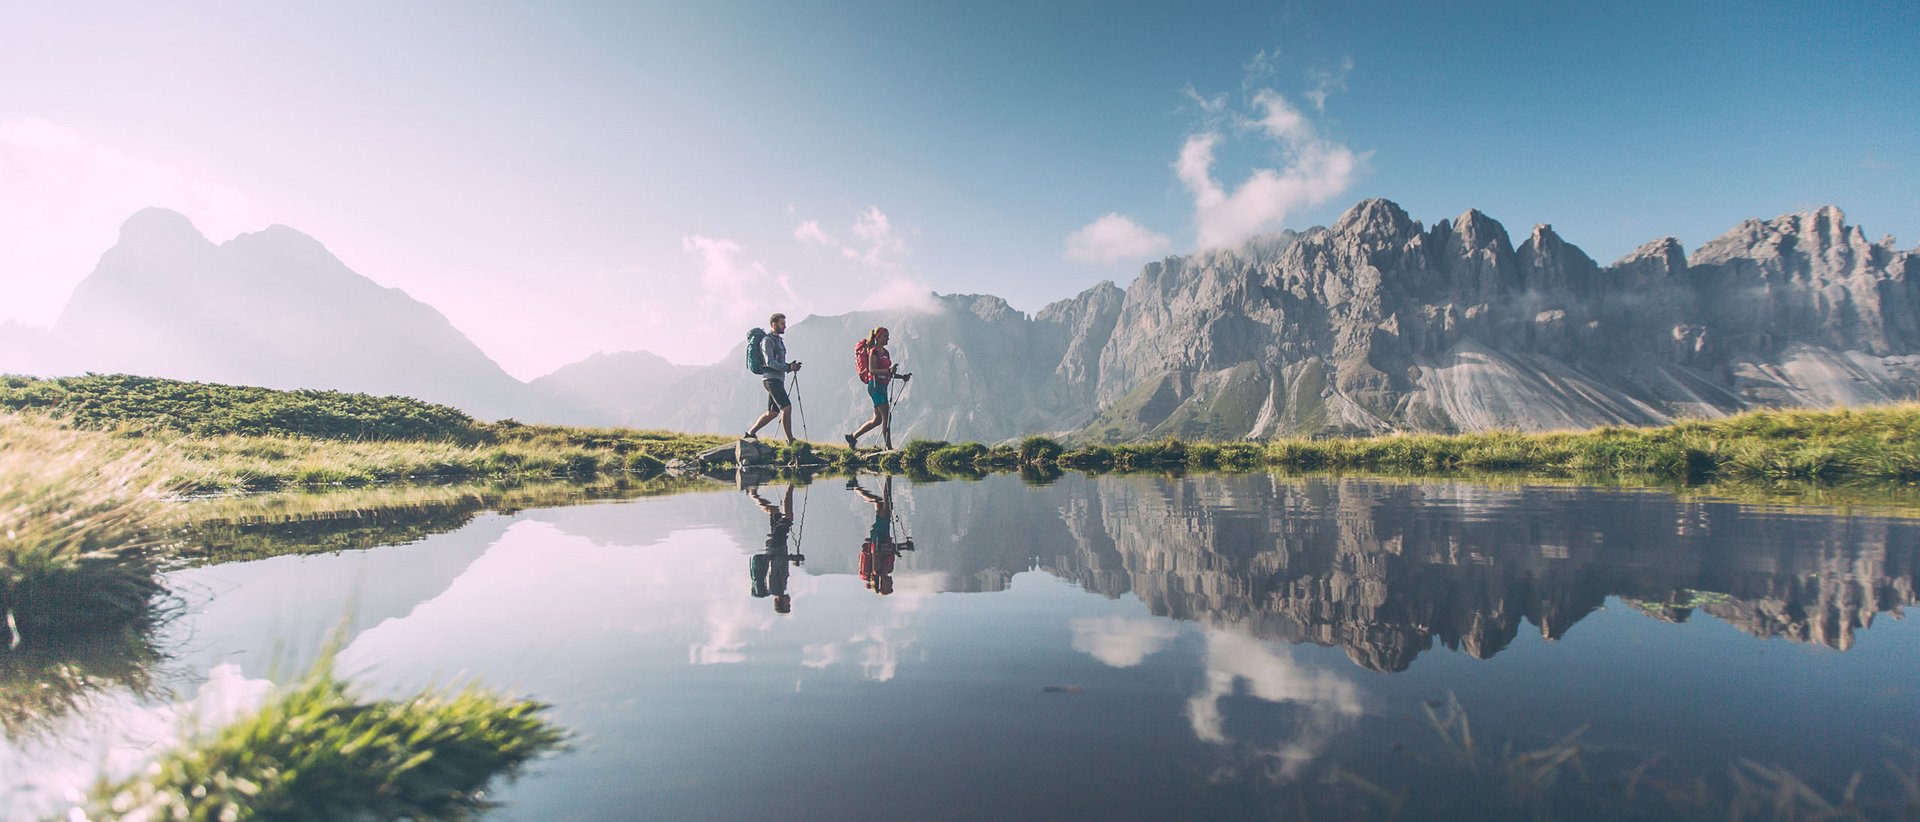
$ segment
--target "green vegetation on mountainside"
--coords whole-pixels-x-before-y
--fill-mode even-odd
[[[418,478],[583,478],[605,473],[657,474],[671,461],[729,441],[727,437],[524,424],[509,420],[483,424],[452,408],[406,399],[327,391],[282,391],[117,375],[51,380],[0,376],[0,444],[10,444],[26,428],[44,428],[51,422],[70,432],[70,447],[95,447],[78,441],[144,440],[152,445],[149,464],[162,488],[179,493],[274,489],[299,486],[354,485]]]
[[[1031,445],[991,447],[915,441],[882,462],[903,469],[1004,468],[1030,464],[1089,470],[1131,470],[1165,467],[1313,470],[1351,470],[1438,474],[1468,472],[1539,473],[1554,475],[1631,475],[1692,483],[1710,481],[1920,481],[1920,404],[1855,409],[1755,411],[1717,420],[1690,421],[1652,428],[1611,427],[1582,432],[1417,435],[1208,443],[1177,440],[1061,448],[1051,459],[1024,459],[1021,451],[1037,452]]]
[[[91,375],[47,380],[13,376],[0,377],[0,409],[46,413],[69,421],[73,426],[86,429],[135,427],[194,435],[287,436],[355,440],[433,440],[472,444],[490,440],[486,427],[455,408],[404,398],[315,390],[287,391],[122,375]]]

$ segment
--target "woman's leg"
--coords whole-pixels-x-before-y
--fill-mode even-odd
[[[891,419],[890,404],[877,406],[875,410],[876,418],[882,426],[884,444],[887,450],[893,450],[890,423]]]

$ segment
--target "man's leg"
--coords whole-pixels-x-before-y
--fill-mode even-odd
[[[747,431],[747,437],[755,437],[759,430],[778,416],[785,405],[784,401],[784,390],[776,390],[782,386],[776,383],[763,381],[763,386],[767,391],[769,396],[767,410],[753,424]]]
[[[786,438],[789,443],[793,442],[794,438],[792,427],[792,406],[788,405],[781,410],[780,415]]]

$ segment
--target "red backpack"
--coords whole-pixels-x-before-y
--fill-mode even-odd
[[[862,339],[856,343],[854,350],[856,357],[856,371],[861,383],[872,383],[872,377],[870,366],[870,348],[868,339]]]

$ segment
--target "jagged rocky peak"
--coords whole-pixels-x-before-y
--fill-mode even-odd
[[[1333,234],[1343,237],[1349,237],[1371,244],[1398,244],[1406,242],[1422,230],[1399,205],[1382,198],[1371,198],[1362,201],[1351,208],[1340,217],[1330,229]]]
[[[1117,310],[1125,296],[1125,291],[1109,280],[1103,280],[1073,297],[1049,303],[1033,316],[1039,322],[1076,322],[1090,310],[1097,310],[1108,305]]]
[[[1458,247],[1471,250],[1488,249],[1510,253],[1512,249],[1511,241],[1503,225],[1499,222],[1477,209],[1469,209],[1453,221],[1451,234]]]
[[[983,320],[990,322],[1006,319],[1010,315],[1020,314],[1005,299],[994,295],[970,294],[957,294],[941,295],[935,294],[936,302],[969,312]]]
[[[1684,248],[1676,238],[1670,236],[1646,243],[1621,258],[1608,267],[1610,278],[1616,288],[1631,290],[1673,282],[1687,270],[1688,259]]]
[[[1859,227],[1847,225],[1843,211],[1829,204],[1813,211],[1783,215],[1769,220],[1749,219],[1700,247],[1691,257],[1694,265],[1717,265],[1740,259],[1763,262],[1794,254],[1806,255],[1811,266],[1806,273],[1818,276],[1833,269],[1849,267],[1856,259],[1871,259],[1872,247]]]
[[[1584,251],[1566,242],[1548,224],[1536,224],[1532,233],[1516,252],[1526,285],[1540,290],[1561,290],[1568,289],[1583,291],[1591,289],[1598,279],[1599,267]]]

